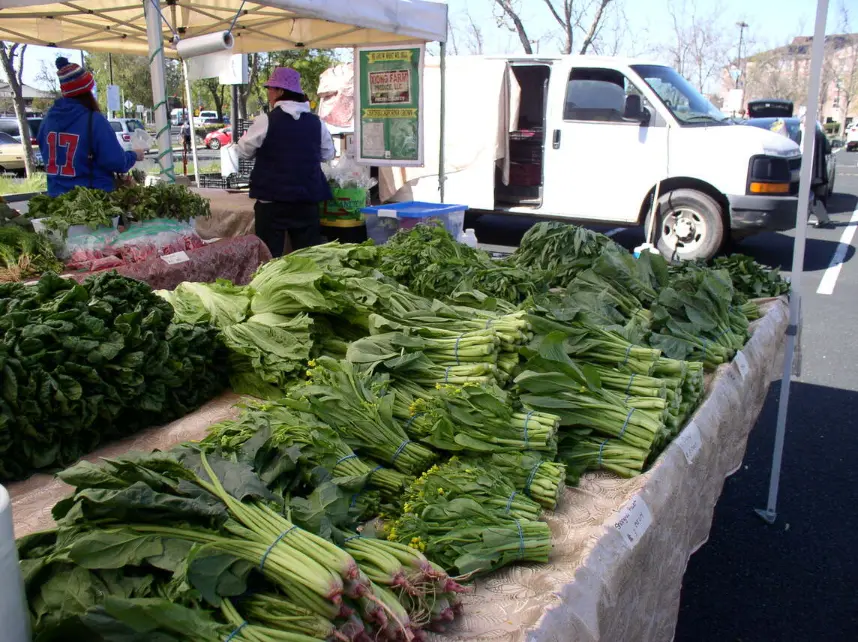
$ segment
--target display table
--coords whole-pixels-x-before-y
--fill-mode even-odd
[[[196,249],[185,251],[188,260],[170,264],[160,257],[125,265],[111,269],[122,275],[148,283],[154,288],[171,290],[184,281],[205,282],[209,283],[221,279],[227,279],[238,285],[244,285],[248,283],[259,266],[271,259],[271,254],[263,242],[257,237],[252,235],[218,240]],[[66,275],[79,281],[99,272],[75,272]]]
[[[192,188],[193,191],[209,200],[211,205],[211,216],[207,218],[201,218],[196,220],[196,230],[203,239],[236,237],[253,234],[255,230],[254,215],[254,201],[250,199],[248,192],[236,192],[220,189]]]
[[[772,300],[763,305],[764,317],[752,325],[753,335],[743,351],[749,365],[743,377],[736,362],[721,367],[708,382],[706,398],[685,430],[665,451],[646,474],[627,480],[605,473],[586,473],[577,488],[567,489],[556,513],[545,515],[552,532],[554,548],[549,563],[513,565],[476,581],[476,592],[464,596],[464,611],[446,635],[429,635],[433,642],[480,640],[496,642],[634,642],[671,641],[678,614],[682,579],[690,555],[707,540],[715,507],[725,479],[741,465],[749,433],[760,413],[772,376],[778,373],[788,315],[784,300]],[[164,449],[182,441],[202,438],[208,426],[233,415],[236,395],[226,395],[206,405],[201,410],[162,428],[152,429],[93,453],[89,460],[133,450]],[[44,474],[10,486],[16,537],[51,527],[50,508],[70,491],[68,487]],[[647,529],[641,524],[632,543],[627,541],[614,526],[625,507],[643,501],[652,520]]]

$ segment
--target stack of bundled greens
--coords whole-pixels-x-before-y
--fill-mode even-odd
[[[539,503],[545,509],[554,510],[562,493],[566,476],[565,465],[546,458],[544,453],[529,451],[506,453],[493,453],[488,461],[471,459],[470,463],[481,463],[490,467],[502,476],[519,492]]]
[[[285,496],[293,494],[300,496],[309,494],[322,482],[331,480],[338,486],[351,491],[367,487],[379,490],[385,499],[398,498],[411,478],[396,471],[370,464],[356,454],[335,431],[312,414],[301,410],[301,404],[284,399],[279,402],[246,406],[237,420],[223,422],[209,428],[209,435],[199,445],[205,452],[215,452],[223,456],[250,463],[256,472],[269,489]]]
[[[200,217],[208,217],[211,213],[209,200],[191,191],[188,187],[174,183],[158,182],[151,186],[135,185],[122,188],[112,193],[112,201],[134,221],[144,221],[154,219],[170,219],[185,221]]]
[[[557,222],[547,222],[535,225],[524,235],[516,252],[505,262],[535,274],[543,274],[549,287],[564,287],[580,272],[590,267],[594,260],[598,258],[606,247],[616,246],[620,252],[625,252],[608,237],[584,228]]]
[[[653,333],[650,338],[650,344],[673,359],[701,361],[709,370],[730,361],[737,350],[741,349],[748,337],[748,320],[741,310],[733,305],[733,286],[728,274],[724,271],[704,270],[693,270],[672,278],[669,285],[661,289],[653,309]]]
[[[774,297],[789,293],[790,289],[790,283],[781,277],[777,268],[768,268],[761,265],[748,256],[740,254],[714,258],[712,268],[720,270],[726,270],[729,274],[736,292],[747,299],[770,297]]]
[[[0,282],[9,282],[20,281],[50,271],[58,271],[62,270],[62,264],[55,256],[53,245],[47,236],[29,231],[23,226],[15,224],[0,226]]]
[[[533,270],[523,269],[514,264],[493,261],[487,253],[457,242],[441,225],[418,226],[408,233],[400,232],[379,249],[378,269],[420,296],[443,299],[462,291],[475,290],[514,303],[545,289],[539,279],[533,279]]]
[[[307,384],[294,387],[290,393],[293,398],[306,401],[308,410],[335,429],[351,447],[397,469],[406,474],[416,474],[428,468],[436,458],[436,454],[426,447],[409,439],[393,416],[394,393],[390,390],[388,376],[373,375],[361,372],[349,362],[320,358],[317,366],[308,372],[309,380]]]
[[[42,219],[43,224],[49,229],[57,231],[65,238],[70,226],[84,225],[94,229],[100,226],[112,227],[114,218],[122,216],[124,210],[115,203],[111,193],[79,186],[57,197],[52,197],[42,194],[33,197],[29,202],[28,216],[32,219]]]
[[[22,479],[36,470],[70,463],[105,440],[129,434],[142,426],[167,422],[189,411],[221,390],[226,380],[225,354],[215,332],[205,326],[171,325],[172,309],[145,284],[113,274],[101,274],[79,284],[47,272],[36,285],[0,284],[0,362],[4,382],[0,398],[0,480]]]
[[[44,642],[74,639],[112,641],[147,638],[167,641],[228,639],[255,642],[330,640],[409,640],[434,618],[432,604],[440,599],[450,606],[438,610],[437,619],[443,623],[451,617],[460,587],[416,550],[388,542],[349,535],[348,551],[283,517],[283,499],[270,492],[248,465],[178,447],[174,452],[116,458],[99,466],[84,462],[61,473],[62,480],[76,488],[73,496],[54,507],[57,529],[19,540],[19,550],[35,639]]]
[[[447,499],[444,488],[438,485],[434,495],[425,492],[417,504],[411,507],[413,512],[405,512],[397,519],[387,525],[389,540],[413,544],[424,550],[427,556],[449,572],[463,575],[486,573],[517,561],[547,562],[551,547],[551,534],[547,523],[518,518],[507,513],[505,507],[497,508],[484,506],[483,497],[473,499],[464,491],[460,497]]]

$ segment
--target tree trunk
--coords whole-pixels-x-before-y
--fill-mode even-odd
[[[14,60],[18,44],[11,45],[8,49],[5,42],[0,41],[0,60],[13,94],[12,100],[15,114],[18,122],[24,152],[25,172],[28,177],[33,175],[35,168],[33,150],[30,138],[30,131],[26,116],[26,110],[22,94],[21,78],[23,69],[23,56],[24,50],[22,49],[19,55],[21,56],[20,69],[16,71],[14,65]]]

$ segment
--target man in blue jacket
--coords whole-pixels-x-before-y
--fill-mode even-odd
[[[114,191],[114,173],[127,173],[144,155],[142,151],[133,152],[122,149],[110,124],[102,113],[92,92],[94,81],[92,73],[60,56],[56,62],[62,95],[52,106],[41,124],[38,136],[38,143],[44,161],[49,196],[56,197],[79,186],[94,188],[106,191]]]

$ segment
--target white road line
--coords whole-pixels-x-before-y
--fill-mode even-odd
[[[848,225],[844,230],[837,248],[828,267],[825,272],[817,290],[817,294],[831,295],[833,293],[842,265],[855,233],[858,225],[858,208],[856,208],[852,215]]]
[[[612,229],[605,233],[605,236],[610,237],[612,237],[617,234],[629,228],[621,227],[616,228]]]

